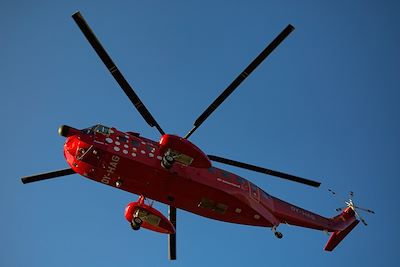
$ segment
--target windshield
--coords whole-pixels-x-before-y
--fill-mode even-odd
[[[89,134],[100,133],[105,135],[109,135],[110,133],[110,128],[99,124],[82,130],[80,130],[84,133]]]

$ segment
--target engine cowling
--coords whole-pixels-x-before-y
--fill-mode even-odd
[[[175,135],[166,134],[161,137],[159,142],[160,146],[160,153],[164,154],[168,152],[169,155],[172,155],[175,161],[187,166],[190,166],[200,168],[207,168],[211,167],[211,163],[206,154],[205,154],[196,146],[192,143],[186,139]]]

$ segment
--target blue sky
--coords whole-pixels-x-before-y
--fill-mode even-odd
[[[359,266],[397,266],[400,216],[398,210],[400,130],[399,121],[399,68],[400,63],[398,18],[399,4],[394,1],[1,1],[0,32],[0,92],[2,121],[1,146],[2,185],[0,189],[0,266],[111,266],[134,265],[159,266],[246,266],[253,265],[290,266],[335,266],[340,263]],[[226,168],[252,181],[273,195],[328,217],[335,215],[335,208],[342,205],[342,200],[329,195],[327,189],[332,188],[345,195],[351,190],[355,192],[355,202],[377,211],[375,216],[364,215],[369,226],[359,225],[332,254],[322,251],[329,236],[317,231],[282,225],[283,240],[277,240],[269,229],[229,224],[210,220],[182,211],[178,212],[178,262],[167,261],[167,237],[147,231],[132,232],[123,215],[125,205],[138,197],[87,180],[77,175],[30,185],[21,185],[21,176],[67,167],[62,152],[64,139],[57,135],[57,127],[64,123],[81,129],[99,122],[125,131],[132,130],[158,141],[159,133],[144,122],[90,47],[70,16],[79,9],[129,82],[165,131],[184,135],[197,117],[211,102],[289,22],[297,28],[283,43],[197,131],[190,139],[207,153],[223,156],[322,181],[320,190],[231,167]],[[157,203],[155,207],[166,213],[166,206]]]

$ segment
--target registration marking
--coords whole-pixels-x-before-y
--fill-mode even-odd
[[[118,164],[120,160],[120,157],[115,155],[114,154],[111,158],[111,160],[108,165],[106,172],[106,173],[101,180],[101,182],[108,185],[110,181],[111,177],[111,176],[115,171],[117,168]]]

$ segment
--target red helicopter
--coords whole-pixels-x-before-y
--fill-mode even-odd
[[[326,251],[332,251],[351,230],[361,221],[367,225],[357,212],[357,208],[374,214],[371,210],[357,207],[350,197],[345,208],[337,209],[342,212],[333,218],[327,218],[301,208],[272,196],[251,182],[235,174],[212,166],[211,161],[218,162],[266,174],[315,187],[320,187],[319,182],[213,155],[207,155],[188,139],[212,113],[295,28],[290,24],[275,38],[196,120],[192,129],[183,137],[165,133],[136,94],[100,43],[80,13],[71,15],[82,32],[114,78],[148,124],[160,131],[161,137],[159,141],[150,140],[135,132],[121,132],[115,128],[98,125],[80,130],[64,125],[59,128],[59,135],[66,137],[64,155],[70,168],[21,178],[23,184],[77,173],[92,180],[139,195],[139,200],[128,204],[125,210],[125,216],[134,231],[143,228],[169,235],[169,259],[176,259],[176,209],[182,209],[209,218],[226,222],[271,228],[276,237],[280,239],[283,235],[276,228],[282,223],[310,228],[332,233],[325,247]],[[152,203],[146,204],[146,198],[158,201],[169,205],[169,220],[152,206]]]

